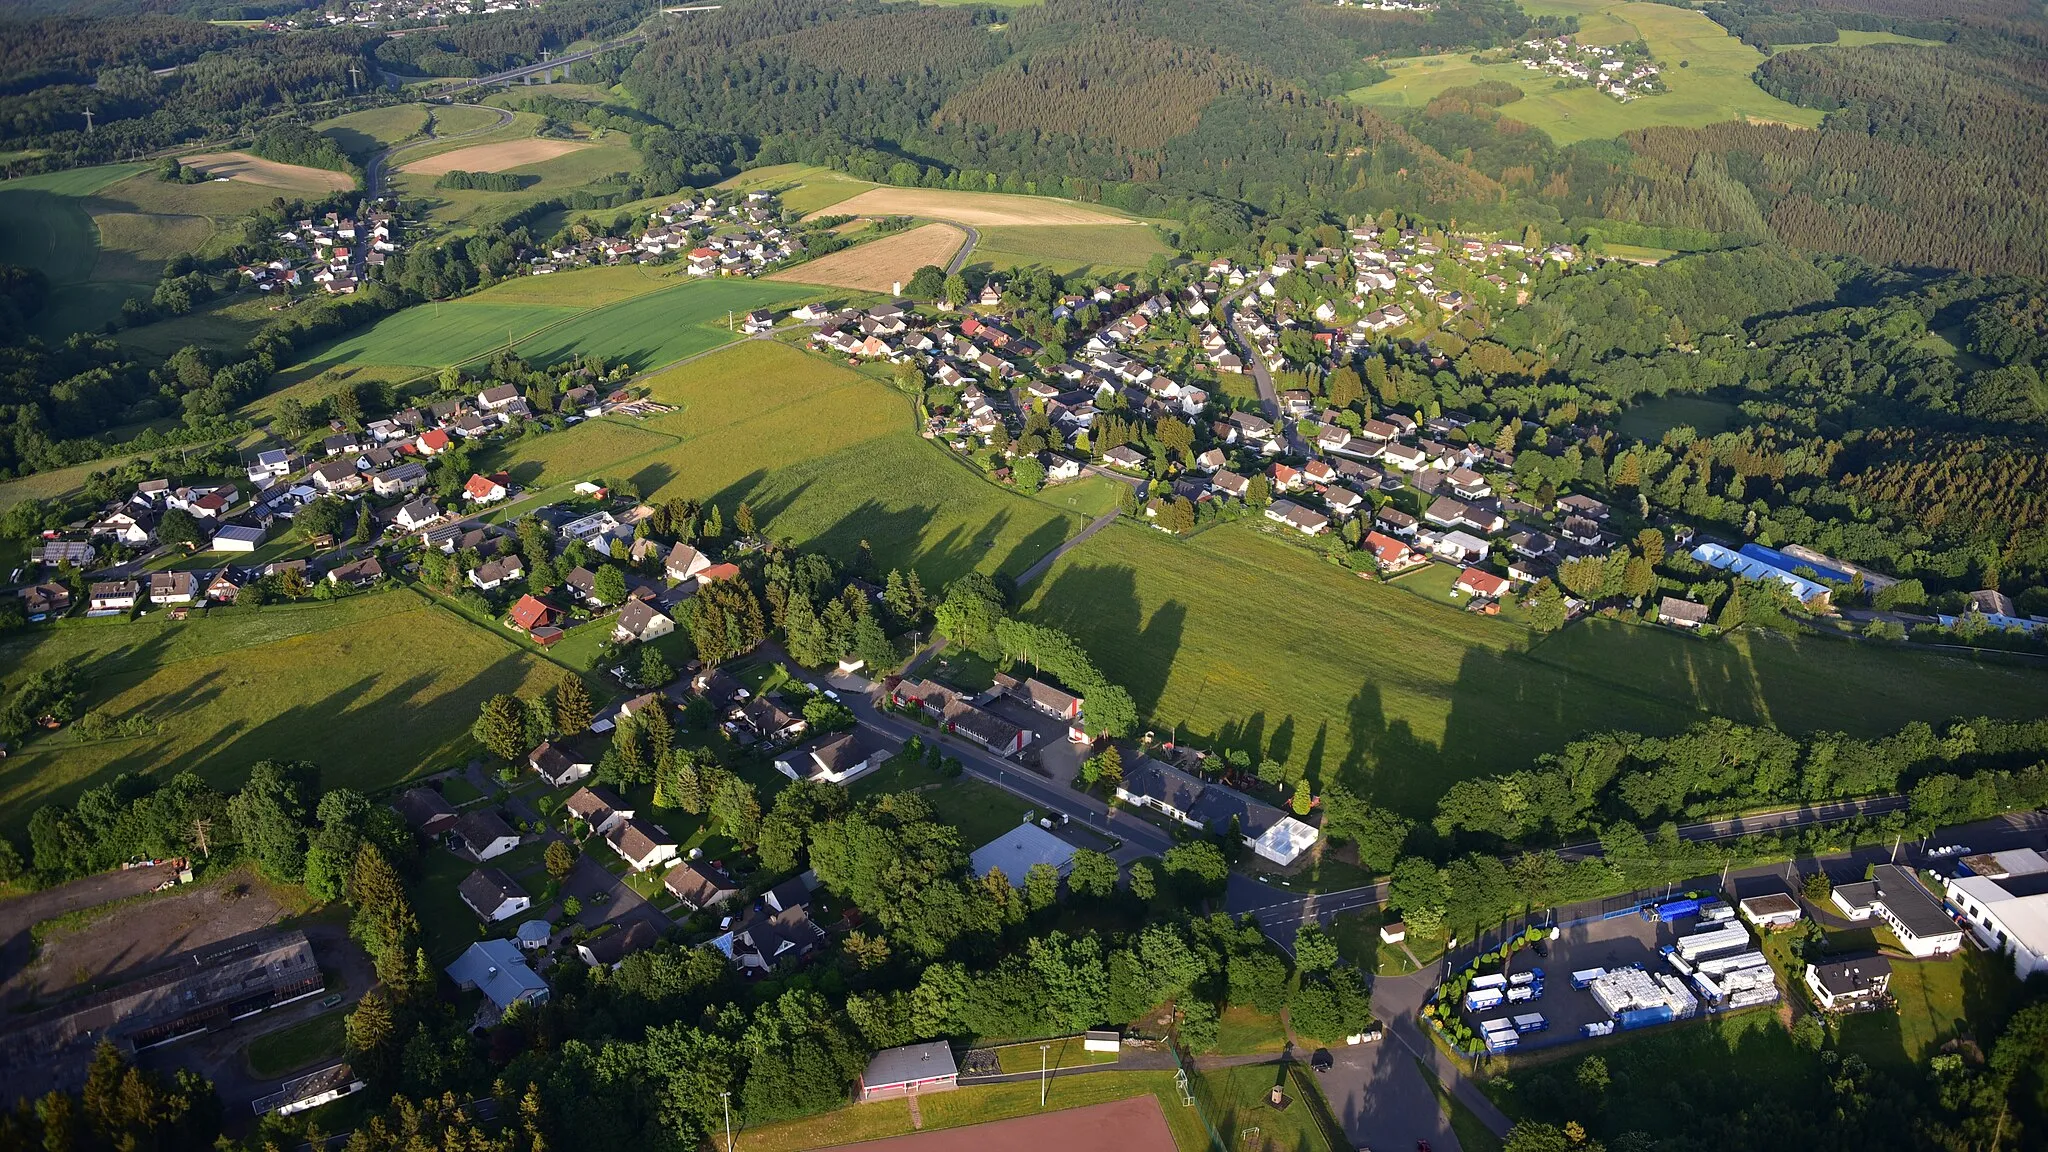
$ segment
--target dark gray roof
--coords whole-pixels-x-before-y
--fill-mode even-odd
[[[526,891],[499,868],[478,868],[459,884],[461,899],[480,915],[488,917],[507,899],[527,896]]]
[[[1874,870],[1872,880],[1876,884],[1878,897],[1907,932],[1918,938],[1929,938],[1958,932],[1959,928],[1940,903],[1909,870],[1893,865],[1880,865]]]
[[[958,1074],[958,1068],[947,1042],[942,1040],[883,1050],[873,1055],[862,1077],[862,1084],[869,1089]]]
[[[1870,955],[1828,962],[1814,966],[1817,981],[1830,995],[1837,996],[1852,994],[1867,990],[1875,981],[1890,976],[1891,968],[1889,961],[1882,956]]]

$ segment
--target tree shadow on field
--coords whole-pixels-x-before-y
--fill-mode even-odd
[[[643,500],[660,491],[676,477],[675,469],[665,462],[655,461],[644,466],[627,479]]]
[[[1133,570],[1119,565],[1076,565],[1066,568],[1033,600],[1032,618],[1063,630],[1080,642],[1109,680],[1126,688],[1142,715],[1151,716],[1157,709],[1182,644],[1187,609],[1175,600],[1161,604],[1148,619],[1144,618]]]
[[[996,569],[998,573],[1018,579],[1041,560],[1063,544],[1077,528],[1063,516],[1058,516],[1043,523],[1015,545]]]

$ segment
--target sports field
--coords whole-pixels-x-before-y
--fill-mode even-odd
[[[1445,90],[1491,80],[1507,81],[1523,90],[1525,97],[1501,108],[1504,116],[1542,129],[1560,144],[1610,138],[1625,131],[1657,125],[1697,126],[1736,119],[1816,127],[1824,113],[1785,102],[1759,89],[1751,77],[1764,56],[1733,37],[1698,11],[1652,3],[1617,3],[1612,0],[1534,0],[1525,7],[1533,15],[1578,15],[1581,43],[1609,44],[1642,38],[1663,67],[1662,78],[1669,91],[1622,103],[1589,87],[1563,88],[1561,79],[1514,62],[1475,64],[1468,53],[1380,61],[1392,78],[1348,94],[1356,101],[1384,108],[1419,108]]]
[[[0,644],[0,663],[9,681],[59,662],[77,667],[90,681],[84,704],[118,718],[141,714],[163,725],[156,735],[77,746],[66,732],[31,741],[0,764],[0,828],[18,834],[40,802],[64,799],[119,772],[196,770],[218,786],[233,787],[253,763],[263,759],[308,759],[320,764],[326,785],[380,788],[422,771],[462,762],[471,746],[467,728],[482,700],[492,694],[552,685],[560,670],[520,653],[513,645],[426,604],[411,593],[393,590],[329,603],[226,610],[173,623],[163,611],[139,620],[76,621],[14,634]]]
[[[1225,525],[1184,541],[1120,523],[1064,556],[1036,586],[1027,611],[1076,634],[1112,677],[1128,686],[1155,730],[1191,733],[1306,767],[1314,779],[1337,774],[1379,801],[1424,816],[1448,783],[1471,775],[1516,769],[1586,731],[1610,727],[1665,733],[1715,714],[1800,732],[1826,729],[1874,736],[1910,720],[1985,714],[2048,715],[2048,673],[1834,641],[1742,633],[1712,644],[1664,631],[1592,620],[1541,641],[1515,623],[1473,615],[1402,588],[1367,582],[1246,525]]]
[[[241,152],[220,152],[194,155],[183,158],[185,164],[212,177],[222,177],[284,192],[316,196],[325,192],[346,190],[354,186],[354,179],[345,173],[324,169],[276,162]]]
[[[919,268],[930,265],[944,268],[967,239],[965,233],[949,224],[931,223],[849,247],[769,276],[767,280],[794,281],[874,292],[893,292],[896,285],[909,281]]]
[[[830,215],[846,214],[872,216],[902,215],[947,219],[974,226],[1104,224],[1135,224],[1127,218],[1111,211],[1073,201],[1046,197],[914,188],[876,187],[833,205]]]
[[[1036,267],[1064,275],[1143,269],[1155,256],[1171,253],[1152,228],[1120,225],[1083,225],[1000,226],[982,229],[980,239],[969,258],[970,265],[997,271]]]

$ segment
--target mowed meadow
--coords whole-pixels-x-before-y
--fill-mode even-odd
[[[578,480],[600,475],[628,480],[648,499],[682,497],[718,503],[728,514],[747,501],[766,534],[848,559],[865,540],[881,567],[915,567],[930,587],[974,570],[1017,576],[1081,528],[1086,518],[1066,508],[1059,488],[1033,500],[998,486],[916,434],[909,399],[875,378],[780,342],[753,339],[644,380],[651,397],[678,410],[645,420],[605,418],[493,451],[479,464],[510,469],[521,483],[542,488],[518,507],[534,507]]]
[[[251,764],[264,759],[308,760],[320,765],[325,785],[378,790],[417,774],[464,764],[473,749],[468,727],[482,701],[497,692],[540,692],[564,673],[500,638],[401,589],[323,603],[223,609],[175,622],[163,611],[138,619],[79,620],[15,633],[0,642],[0,663],[8,688],[36,670],[59,665],[73,666],[89,680],[83,706],[119,720],[137,716],[157,726],[150,735],[93,742],[79,742],[73,729],[35,740],[0,763],[0,829],[19,834],[38,804],[72,800],[79,791],[123,772],[195,771],[221,787],[237,786]]]
[[[1830,730],[1875,736],[1911,720],[1976,715],[2034,716],[2048,713],[2048,672],[1825,639],[1742,633],[1717,642],[1595,619],[1543,639],[1512,621],[1477,616],[1399,586],[1367,581],[1248,525],[1221,525],[1185,541],[1119,523],[1065,554],[1030,592],[1027,614],[1073,632],[1111,675],[1129,688],[1157,733],[1200,737],[1306,767],[1314,779],[1343,779],[1377,800],[1416,816],[1428,816],[1441,792],[1456,779],[1519,768],[1581,734],[1611,728],[1667,733],[1715,715],[1797,731]]]

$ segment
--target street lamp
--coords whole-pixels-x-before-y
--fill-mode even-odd
[[[729,1100],[730,1092],[720,1092],[724,1113],[726,1136],[726,1144],[727,1152],[732,1152],[733,1142],[730,1119]]]
[[[1041,1110],[1046,1106],[1047,1084],[1047,1055],[1049,1048],[1049,1044],[1041,1044]]]

